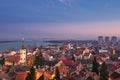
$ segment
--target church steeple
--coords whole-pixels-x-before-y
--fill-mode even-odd
[[[26,62],[26,49],[24,47],[24,38],[22,38],[22,45],[20,51],[20,64],[24,64],[25,66]]]
[[[22,49],[24,49],[24,38],[22,38]]]

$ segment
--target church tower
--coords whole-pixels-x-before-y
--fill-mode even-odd
[[[22,48],[20,50],[20,64],[24,64],[25,66],[26,62],[26,49],[24,47],[24,37],[22,40]]]

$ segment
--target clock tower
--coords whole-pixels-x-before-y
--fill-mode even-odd
[[[26,63],[26,49],[24,47],[24,37],[22,40],[22,46],[20,50],[20,64],[21,64],[25,65]]]

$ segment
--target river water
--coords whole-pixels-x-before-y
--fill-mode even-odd
[[[0,43],[0,51],[2,51],[14,48],[15,49],[20,49],[22,44],[22,42],[20,41],[15,41],[17,42],[12,42]],[[34,45],[38,46],[38,47],[42,45],[46,45],[50,44],[50,43],[42,41],[25,41],[24,44],[26,46],[30,45]]]

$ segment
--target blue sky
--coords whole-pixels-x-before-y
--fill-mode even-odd
[[[111,35],[109,36],[115,35],[119,37],[120,35],[119,31],[120,27],[120,4],[119,6],[120,0],[0,0],[0,40],[9,39],[21,39],[21,37],[25,37],[27,39],[42,39],[46,38],[55,39],[95,39],[100,35]]]

